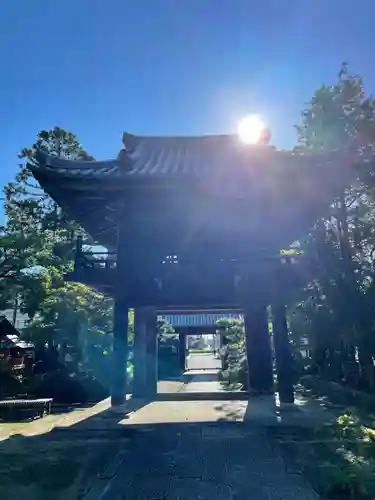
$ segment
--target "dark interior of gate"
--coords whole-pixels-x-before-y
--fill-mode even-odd
[[[299,264],[280,252],[306,235],[310,227],[328,208],[336,193],[349,182],[355,159],[349,150],[314,153],[280,150],[268,145],[245,146],[233,135],[191,137],[139,137],[124,133],[124,148],[114,161],[72,161],[38,153],[36,165],[29,165],[36,179],[70,217],[78,221],[97,243],[108,250],[102,255],[83,252],[82,241],[78,240],[75,269],[68,279],[82,282],[113,296],[115,302],[114,325],[112,405],[124,403],[126,380],[128,309],[135,308],[134,371],[134,393],[148,398],[156,394],[158,377],[156,324],[158,315],[183,314],[193,311],[244,314],[249,389],[260,392],[274,391],[272,356],[268,326],[267,308],[272,310],[273,336],[279,395],[282,402],[293,402],[292,366],[285,312],[286,296],[303,276]]]

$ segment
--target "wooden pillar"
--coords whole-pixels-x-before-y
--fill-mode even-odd
[[[217,329],[215,329],[213,336],[213,344],[214,350],[216,354],[219,354],[220,350],[220,334],[219,334]]]
[[[146,372],[145,379],[146,379],[145,386],[145,396],[150,397],[154,397],[157,393],[158,371],[158,346],[157,323],[157,316],[155,308],[145,308],[144,315],[145,313],[146,333],[146,347],[145,351],[146,357],[145,368]]]
[[[133,362],[133,382],[132,397],[144,397],[147,391],[146,386],[146,356],[147,334],[147,317],[143,308],[137,308],[134,313],[134,339]]]
[[[126,238],[127,236],[125,224],[118,224],[117,233],[117,268],[116,279],[114,285],[114,308],[113,331],[112,379],[111,396],[111,406],[121,405],[125,402],[127,385],[128,337],[129,306],[124,291],[124,278],[126,274],[127,263],[127,243]]]
[[[248,368],[248,388],[260,393],[269,393],[273,392],[273,379],[272,360],[270,342],[270,335],[268,329],[268,323],[267,310],[265,306],[256,306],[245,309],[245,327],[246,349]]]
[[[127,385],[127,368],[128,346],[128,306],[120,297],[116,297],[114,307],[113,332],[113,343],[112,366],[113,374],[111,392],[111,406],[121,405],[125,402]]]
[[[285,403],[294,403],[293,370],[293,360],[290,347],[288,335],[288,329],[286,315],[286,306],[280,302],[272,305],[273,327],[273,334],[276,357],[276,364],[278,384],[278,389],[280,402]]]
[[[227,357],[223,355],[222,349],[227,343],[227,339],[226,335],[227,333],[227,329],[223,327],[219,327],[218,330],[220,338],[220,349],[221,369],[225,371],[228,367],[228,363],[226,361]]]
[[[184,371],[185,371],[186,367],[186,337],[185,333],[180,332],[179,335],[179,368]]]
[[[76,244],[75,258],[74,267],[74,271],[75,271],[79,270],[80,266],[81,266],[83,242],[83,238],[81,234],[77,237]]]

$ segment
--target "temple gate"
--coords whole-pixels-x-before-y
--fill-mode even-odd
[[[347,151],[303,155],[301,151],[281,151],[265,144],[249,146],[241,143],[235,135],[224,135],[193,137],[141,137],[123,134],[124,148],[114,161],[73,161],[37,153],[38,166],[29,166],[39,183],[73,220],[77,220],[96,242],[109,250],[103,255],[86,255],[82,250],[82,242],[78,240],[75,267],[70,279],[85,283],[114,297],[112,405],[121,405],[125,400],[128,316],[128,308],[135,308],[135,391],[137,395],[151,397],[157,392],[157,346],[156,323],[158,314],[169,314],[173,311],[229,311],[244,314],[248,363],[249,387],[258,392],[273,391],[272,359],[269,339],[266,308],[271,305],[279,395],[282,402],[294,402],[292,367],[285,311],[286,296],[299,274],[293,261],[279,252],[305,235],[310,227],[325,211],[334,197],[350,180],[352,161]]]
[[[194,313],[191,311],[187,314],[170,314],[159,317],[171,325],[179,337],[179,365],[182,370],[185,370],[186,366],[187,337],[193,335],[201,335],[210,334],[216,337],[222,337],[218,323],[218,321],[222,319],[235,320],[243,320],[243,316],[239,314],[223,313]],[[214,346],[218,351],[221,345],[220,339],[219,342],[215,342]]]

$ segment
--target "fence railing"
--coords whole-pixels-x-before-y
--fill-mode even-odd
[[[117,268],[117,254],[113,251],[107,251],[103,252],[97,251],[84,251],[82,248],[82,239],[77,239],[75,266],[75,270],[84,269],[103,269],[108,270]],[[302,255],[302,253],[297,251],[286,251],[273,255],[263,257],[265,261],[278,261],[282,264],[293,264],[297,263]],[[191,259],[185,256],[181,260],[175,255],[168,255],[160,263],[164,268],[178,264],[185,265],[193,264],[197,262],[196,258],[192,257]],[[236,268],[237,259],[231,260],[222,260],[218,263],[223,265],[230,264]],[[244,259],[244,261],[251,260],[251,255]],[[240,263],[242,259],[237,262]]]
[[[115,252],[82,252],[76,256],[75,269],[117,269],[117,263],[116,256]]]

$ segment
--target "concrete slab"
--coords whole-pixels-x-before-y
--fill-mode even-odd
[[[163,380],[158,382],[158,386],[157,389],[159,394],[162,393],[174,393],[178,392],[183,388],[184,384],[185,383],[181,380]]]
[[[215,369],[217,370],[221,368],[221,360],[216,358],[212,353],[192,353],[187,357],[186,364],[188,370],[210,370]]]
[[[182,378],[185,382],[183,386],[179,392],[193,392],[208,393],[223,392],[224,390],[221,383],[218,379],[219,374],[219,370],[215,369],[211,369],[207,370],[189,370],[185,372]]]
[[[225,401],[180,401],[176,402],[166,401],[154,401],[144,406],[134,413],[128,418],[118,423],[125,425],[140,425],[162,423],[207,422],[215,422],[223,420],[242,420],[246,407],[237,405],[238,402],[231,402],[231,408],[233,413],[229,414]]]
[[[248,400],[209,399],[179,399],[182,393],[178,393],[175,400],[163,400],[148,402],[139,405],[139,410],[127,415],[119,423],[125,425],[143,425],[159,423],[208,422],[228,422],[232,421],[243,422],[263,427],[282,426],[294,426],[299,427],[321,425],[327,424],[334,418],[332,414],[328,413],[305,401],[301,398],[297,398],[296,404],[286,409],[281,408],[278,404],[277,399],[272,396],[262,396],[252,397]]]

